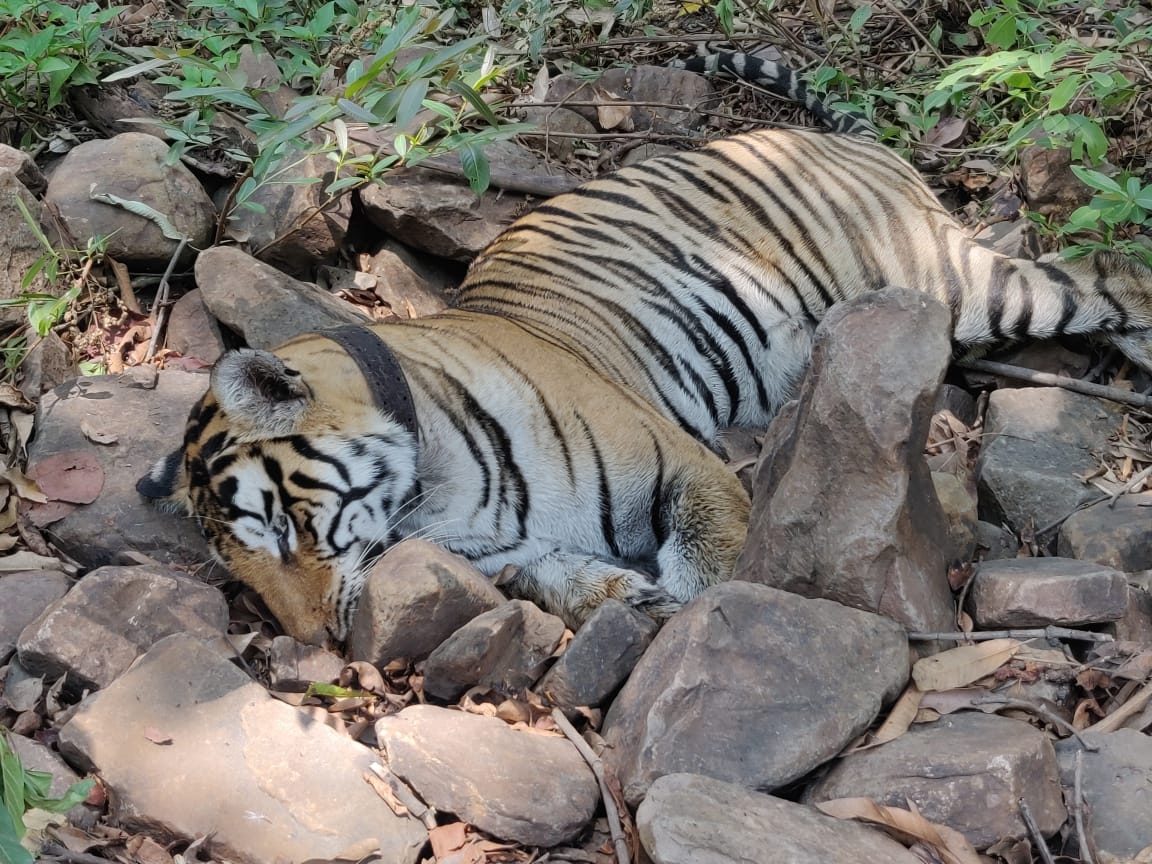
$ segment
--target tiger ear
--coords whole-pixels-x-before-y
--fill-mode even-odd
[[[183,450],[177,450],[157,461],[146,475],[140,478],[136,484],[136,490],[144,497],[151,500],[163,508],[190,513],[187,478],[183,463]]]
[[[289,368],[277,355],[261,350],[242,349],[225,354],[217,362],[211,374],[211,389],[220,407],[233,422],[247,426],[253,431],[269,437],[285,436],[296,431],[297,423],[308,407],[309,393],[298,371]]]

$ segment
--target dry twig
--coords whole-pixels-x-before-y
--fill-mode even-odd
[[[967,633],[958,631],[942,632],[911,632],[906,635],[908,639],[914,641],[966,640],[971,641],[984,641],[1005,638],[1025,640],[1041,638],[1053,641],[1062,639],[1098,642],[1111,642],[1115,639],[1108,634],[1082,630],[1078,630],[1055,626],[1049,626],[1044,628],[1024,629],[1008,629]]]
[[[1022,367],[986,360],[968,360],[958,364],[963,368],[995,374],[1046,386],[1054,386],[1085,395],[1093,396],[1145,409],[1152,408],[1152,396],[1143,395],[1120,389],[1049,373],[1040,372]]]

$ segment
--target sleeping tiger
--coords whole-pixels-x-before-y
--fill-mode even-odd
[[[210,389],[192,411],[182,448],[159,462],[139,484],[140,492],[194,515],[224,566],[262,594],[289,634],[313,642],[345,638],[366,571],[380,551],[404,536],[428,535],[493,575],[514,564],[509,589],[578,624],[605,598],[619,598],[662,618],[713,583],[730,578],[745,536],[749,502],[740,485],[709,447],[729,427],[764,425],[793,393],[809,358],[815,327],[832,303],[892,284],[920,289],[952,309],[956,351],[1063,333],[1098,333],[1143,367],[1152,369],[1152,271],[1112,254],[1072,263],[1041,263],[1005,257],[969,240],[909,165],[863,135],[768,129],[719,140],[699,150],[650,159],[546,202],[512,225],[473,262],[451,311],[421,319],[303,335],[272,352],[244,350],[225,355],[212,372]],[[865,120],[821,107],[787,69],[741,54],[685,63],[688,68],[733,73],[812,106],[829,125],[849,133],[868,133]]]

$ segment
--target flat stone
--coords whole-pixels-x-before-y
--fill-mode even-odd
[[[1139,853],[1152,845],[1152,781],[1152,737],[1134,728],[1125,728],[1109,733],[1089,732],[1084,734],[1084,739],[1099,749],[1092,751],[1084,750],[1075,739],[1065,739],[1056,745],[1061,780],[1068,789],[1074,788],[1076,753],[1082,751],[1081,788],[1087,817],[1085,821],[1089,841],[1101,860],[1136,860]]]
[[[832,757],[870,725],[883,706],[903,688],[909,672],[908,644],[903,627],[886,618],[823,600],[812,600],[769,587],[730,581],[706,590],[665,624],[614,701],[605,720],[602,733],[608,745],[603,761],[619,777],[627,802],[637,804],[657,777],[674,773],[698,773],[757,789],[772,790],[790,783]]]
[[[915,864],[922,860],[879,831],[854,822],[831,818],[810,807],[746,789],[741,786],[693,774],[672,774],[657,778],[637,811],[636,822],[642,844],[654,864],[734,864],[740,862],[762,864],[856,864],[867,862],[890,864]]]
[[[977,557],[981,560],[1013,559],[1018,555],[1020,543],[1015,534],[1005,527],[980,520],[975,524],[974,531],[977,548]]]
[[[163,564],[185,566],[201,572],[212,558],[194,521],[158,511],[138,494],[135,481],[150,470],[154,462],[178,447],[191,407],[208,387],[208,375],[170,370],[160,371],[154,390],[140,389],[132,376],[96,376],[72,380],[44,395],[40,403],[36,426],[37,434],[29,448],[29,467],[54,454],[78,451],[96,457],[104,472],[104,484],[95,502],[77,507],[52,526],[53,540],[64,552],[88,568],[115,563],[124,551],[136,551]],[[114,444],[97,445],[85,437],[84,428],[117,438]]]
[[[1061,828],[1067,816],[1062,797],[1055,754],[1049,737],[1025,722],[976,712],[959,712],[932,723],[915,725],[908,732],[883,746],[850,754],[842,759],[804,795],[804,802],[813,803],[844,797],[868,797],[883,805],[905,807],[912,805],[928,820],[946,825],[964,834],[977,849],[984,849],[1004,838],[1024,838],[1028,832],[1019,814],[1019,800],[1026,800],[1044,837],[1049,837]]]
[[[652,618],[619,601],[610,599],[601,604],[579,628],[563,653],[534,689],[554,704],[565,707],[589,706],[594,707],[605,705],[626,679],[655,636],[658,626]]]
[[[793,409],[782,411],[768,429],[754,482],[748,542],[738,562],[735,577],[879,613],[920,631],[949,630],[954,610],[942,551],[947,545],[948,528],[923,456],[937,390],[950,358],[950,315],[941,304],[916,292],[889,289],[833,306],[817,329],[810,368]]]
[[[72,585],[72,581],[60,571],[17,571],[0,575],[0,665],[4,664],[15,649],[18,637],[26,626],[41,615],[52,602],[64,596]]]
[[[382,665],[397,659],[422,660],[457,630],[482,613],[506,603],[507,598],[467,560],[425,540],[411,539],[398,543],[376,562],[367,577],[349,635],[348,646],[350,658]]]
[[[1126,571],[1152,569],[1152,493],[1121,496],[1111,507],[1106,503],[1080,510],[1074,513],[1061,525],[1057,548],[1058,555],[1093,562]]]
[[[1098,462],[1092,454],[1118,428],[1123,409],[1107,402],[1058,388],[1026,388],[994,390],[989,400],[981,452],[977,468],[981,518],[995,524],[1005,523],[1017,531],[1032,525],[1039,529],[1063,519],[1088,497],[1097,497],[1099,492],[1076,477],[1090,472]]]
[[[982,628],[1046,626],[1050,624],[1073,626],[1119,620],[1125,615],[1128,599],[1128,586],[1124,574],[1107,566],[1064,558],[1043,557],[988,561],[978,565],[969,597],[969,606],[977,626]]]
[[[275,685],[291,682],[316,682],[329,683],[338,678],[345,665],[345,661],[340,655],[317,646],[302,643],[285,634],[274,638],[269,653],[269,675],[271,683]]]
[[[572,744],[565,737],[514,729],[500,719],[418,704],[376,721],[376,735],[391,770],[413,788],[422,800],[442,812],[448,812],[499,838],[532,846],[551,846],[571,840],[592,820],[600,797],[594,774]]]
[[[411,817],[398,817],[362,778],[376,757],[373,751],[276,699],[204,643],[184,634],[158,642],[132,669],[106,689],[84,701],[73,718],[60,731],[61,753],[83,771],[98,771],[109,790],[112,817],[129,829],[184,839],[206,838],[206,850],[215,857],[251,864],[333,858],[368,841],[379,845],[382,864],[416,864],[428,833]]]
[[[107,686],[129,667],[138,656],[162,638],[175,633],[187,633],[205,638],[223,635],[228,625],[228,608],[222,592],[196,579],[160,567],[121,567],[109,566],[90,571],[65,596],[53,603],[21,633],[17,646],[21,662],[29,671],[53,678],[67,672],[72,689],[99,689]]]
[[[565,630],[563,620],[541,610],[529,601],[513,600],[480,615],[454,633],[430,654],[424,666],[424,692],[437,699],[453,701],[474,686],[485,686],[509,695],[516,694],[533,685],[542,674],[545,662],[557,648]]]

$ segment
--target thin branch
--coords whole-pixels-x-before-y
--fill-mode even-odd
[[[1042,638],[1050,640],[1073,640],[1097,642],[1112,642],[1115,638],[1108,634],[1082,630],[1077,630],[1055,626],[1049,626],[1044,628],[1024,629],[1008,629],[965,633],[960,631],[927,633],[923,632],[911,632],[906,635],[910,641],[933,641],[944,640],[967,641],[985,641],[995,639],[1008,638],[1024,640]]]
[[[153,357],[167,318],[170,307],[169,298],[170,289],[169,280],[177,262],[181,256],[188,243],[187,236],[181,238],[175,251],[171,257],[167,267],[161,279],[154,304],[155,320],[151,337],[144,359],[146,361]]]
[[[616,854],[618,864],[632,864],[626,839],[624,835],[620,818],[615,802],[606,781],[602,762],[585,740],[575,729],[559,708],[554,708],[551,716],[556,725],[573,744],[592,770],[598,783],[603,801]]]
[[[1058,729],[1075,738],[1084,750],[1096,752],[1099,748],[1083,739],[1078,731],[1069,723],[1062,718],[1043,707],[1027,700],[1004,697],[993,694],[987,696],[973,699],[970,703],[974,706],[987,705],[1000,706],[1004,708],[1021,710],[1034,714]]]
[[[1021,816],[1037,850],[1044,864],[1055,864],[1054,858],[1049,850],[1029,807],[1024,799],[1020,798],[1018,802]]]
[[[1152,697],[1152,682],[1145,684],[1138,692],[1118,709],[1086,729],[1085,732],[1113,732],[1119,729],[1130,719],[1145,709]]]
[[[1013,378],[1036,384],[1059,387],[1074,392],[1147,409],[1152,407],[1152,396],[1145,395],[1058,375],[1036,371],[1017,366],[986,360],[967,360],[958,364],[961,368],[965,368]]]
[[[1079,849],[1079,856],[1084,864],[1095,864],[1087,838],[1083,818],[1083,794],[1082,790],[1083,750],[1078,750],[1075,755],[1075,763],[1073,797],[1072,807]]]

